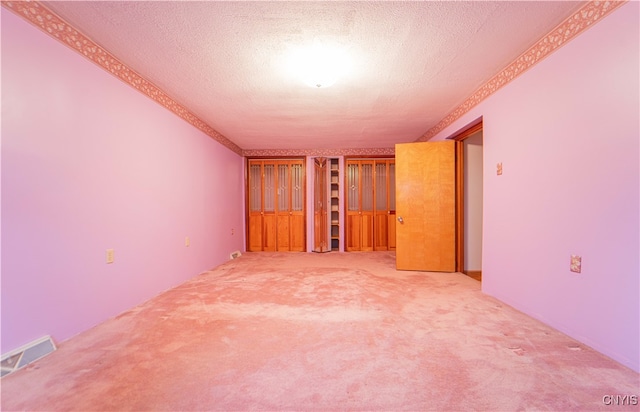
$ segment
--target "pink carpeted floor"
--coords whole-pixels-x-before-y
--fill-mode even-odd
[[[91,411],[323,410],[415,411],[638,410],[638,405],[606,405],[602,398],[608,395],[640,395],[638,374],[559,332],[481,293],[479,282],[459,273],[396,272],[393,253],[249,253],[195,278],[60,345],[58,351],[2,379],[2,410]]]

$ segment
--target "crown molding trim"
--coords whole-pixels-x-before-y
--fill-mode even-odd
[[[127,66],[76,29],[38,1],[2,1],[2,6],[26,20],[49,35],[85,57],[125,83],[142,93],[215,140],[237,154],[242,156],[242,149],[230,140],[203,121],[169,96],[162,90]]]
[[[535,65],[572,39],[590,27],[595,23],[628,1],[624,1],[590,1],[561,23],[554,29],[542,38],[534,45],[518,57],[514,61],[479,88],[468,98],[437,124],[415,141],[427,141],[443,130],[494,93]]]
[[[395,148],[391,148],[358,148],[336,149],[255,149],[243,150],[243,156],[248,157],[264,157],[295,156],[310,156],[325,157],[348,156],[395,156]]]

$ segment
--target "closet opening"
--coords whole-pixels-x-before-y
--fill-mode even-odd
[[[305,158],[286,158],[284,159],[247,159],[247,251],[306,251],[306,215],[305,211],[306,193]]]
[[[345,251],[372,251],[395,250],[396,246],[395,237],[395,158],[346,158],[345,163],[345,186],[344,190],[345,208]]]
[[[456,188],[456,237],[457,241],[456,248],[456,270],[479,281],[482,279],[482,231],[483,209],[483,123],[481,118],[463,131],[450,138],[457,142],[456,155],[457,159]]]

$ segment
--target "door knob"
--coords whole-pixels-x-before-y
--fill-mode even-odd
[[[397,219],[401,224],[404,223],[403,219],[400,215]]]

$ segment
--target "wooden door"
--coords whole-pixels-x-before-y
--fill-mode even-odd
[[[346,172],[346,238],[345,249],[348,251],[373,251],[374,235],[373,231],[374,211],[374,160],[348,160]]]
[[[395,160],[389,162],[389,199],[388,224],[388,246],[389,250],[396,250],[396,183]]]
[[[249,161],[248,168],[248,210],[247,247],[248,251],[261,251],[262,249],[262,187],[262,163]]]
[[[375,193],[374,216],[374,250],[388,250],[388,165],[386,161],[375,161]]]
[[[315,158],[314,165],[314,245],[313,252],[324,252],[329,251],[328,242],[327,195],[327,158]]]
[[[395,250],[395,161],[387,159],[385,160],[375,160],[374,191],[375,198],[374,217],[374,225],[373,229],[374,235],[374,250]]]
[[[289,215],[290,217],[290,241],[289,251],[306,251],[305,238],[305,230],[306,226],[305,221],[305,168],[303,159],[290,162],[291,172],[290,203]]]
[[[304,160],[252,160],[248,163],[248,214],[247,247],[248,251],[304,251],[305,245],[304,198]]]
[[[361,182],[360,186],[361,190],[361,208],[360,212],[361,226],[361,251],[372,251],[374,242],[374,226],[373,222],[374,214],[374,160],[363,160],[360,162],[361,174]]]
[[[249,202],[248,251],[276,251],[276,228],[277,224],[276,220],[275,201],[275,165],[258,161],[251,160],[249,163]]]
[[[276,201],[276,180],[275,176],[276,170],[275,165],[271,163],[263,163],[263,193],[262,232],[262,251],[275,251],[277,247],[277,235],[276,231],[277,227],[277,219],[275,207]]]
[[[413,270],[451,272],[455,271],[455,239],[455,141],[451,141],[396,144],[396,191],[397,213],[396,236],[396,265],[398,270]]]
[[[291,215],[290,204],[291,186],[290,165],[288,161],[280,161],[276,163],[277,165],[277,209],[276,213],[277,241],[277,251],[289,251],[291,247]]]
[[[345,248],[346,251],[359,251],[361,247],[361,230],[360,207],[361,200],[360,193],[360,170],[359,163],[348,161],[346,167],[346,172],[345,176],[346,184],[346,194],[345,198],[346,206],[346,210],[345,221],[346,225]]]

